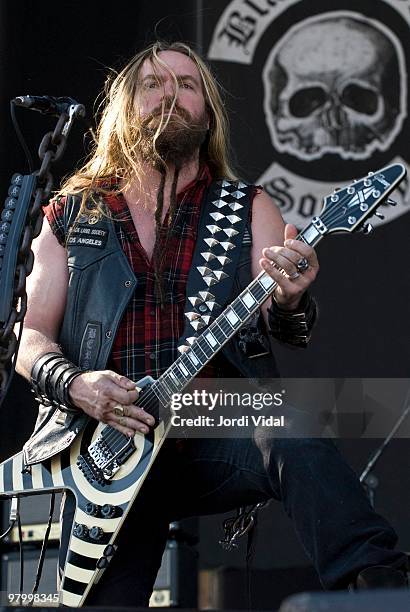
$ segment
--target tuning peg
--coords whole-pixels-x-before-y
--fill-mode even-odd
[[[391,199],[387,199],[386,202],[386,204],[393,206],[396,206],[397,204],[397,202]]]
[[[375,216],[382,220],[386,219],[385,218],[385,216],[379,212],[377,211],[373,214],[375,214]]]
[[[373,232],[373,226],[369,223],[368,223],[363,226],[362,231],[365,235],[368,235]]]

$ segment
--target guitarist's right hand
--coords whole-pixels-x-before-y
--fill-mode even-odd
[[[137,431],[145,434],[149,432],[149,427],[154,426],[155,422],[154,418],[142,409],[134,405],[138,398],[138,393],[135,383],[126,377],[110,370],[86,372],[76,377],[69,387],[69,396],[73,404],[95,419],[111,426],[127,436],[134,436]],[[123,414],[117,414],[115,409],[123,412]]]

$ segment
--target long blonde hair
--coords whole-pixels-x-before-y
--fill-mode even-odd
[[[214,176],[235,179],[236,175],[231,165],[229,150],[229,125],[227,115],[217,82],[210,69],[197,53],[186,44],[181,42],[168,43],[157,41],[133,57],[121,71],[113,79],[109,79],[106,84],[102,115],[97,129],[95,145],[88,161],[62,184],[59,195],[82,193],[82,212],[88,213],[91,204],[84,205],[91,194],[95,195],[94,204],[99,208],[100,195],[107,194],[118,188],[118,182],[122,180],[124,190],[127,186],[128,182],[135,179],[140,182],[144,175],[143,164],[136,152],[141,136],[141,122],[135,107],[135,99],[139,82],[139,73],[144,61],[150,59],[154,67],[165,66],[174,78],[176,85],[174,103],[178,92],[178,83],[176,75],[158,56],[161,51],[175,51],[188,56],[196,65],[201,77],[205,102],[210,119],[209,131],[201,151],[201,158],[209,165]]]

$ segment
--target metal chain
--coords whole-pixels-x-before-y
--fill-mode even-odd
[[[0,399],[4,397],[9,378],[9,363],[17,349],[17,338],[14,331],[15,324],[23,322],[27,310],[26,278],[32,272],[34,257],[31,247],[32,242],[41,232],[43,220],[42,206],[48,202],[53,186],[53,177],[50,169],[52,164],[61,159],[67,144],[67,137],[74,119],[80,112],[76,106],[71,106],[67,112],[62,113],[59,117],[54,130],[46,133],[41,141],[38,152],[41,163],[40,169],[35,173],[37,177],[37,183],[27,215],[25,229],[22,235],[17,258],[17,267],[14,281],[13,304],[8,319],[0,330]]]
[[[250,507],[242,507],[238,509],[237,517],[230,517],[223,522],[224,538],[219,543],[224,549],[229,551],[237,547],[236,541],[250,531],[250,529],[254,526],[256,513],[261,508],[267,505],[269,501],[258,503]]]

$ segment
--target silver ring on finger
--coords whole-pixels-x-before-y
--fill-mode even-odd
[[[122,405],[118,404],[114,406],[113,411],[116,416],[120,416],[120,417],[124,416],[125,413],[124,408]]]
[[[296,267],[299,273],[304,273],[309,267],[309,263],[307,259],[308,258],[303,257],[301,258],[300,258],[296,265]]]
[[[289,280],[295,280],[300,276],[299,272],[296,271],[292,273],[293,274],[288,275]]]

